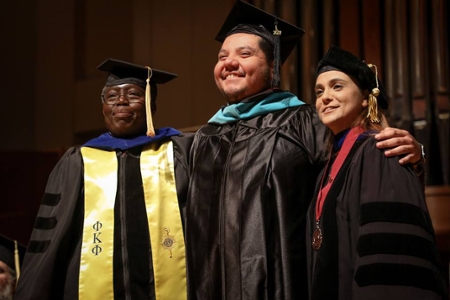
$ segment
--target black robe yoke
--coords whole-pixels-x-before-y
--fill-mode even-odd
[[[17,289],[14,299],[78,299],[78,286],[84,215],[84,170],[80,148],[76,147],[68,150],[60,160],[50,175],[42,202],[29,243]],[[114,256],[113,260],[114,293],[115,299],[154,299],[154,282],[148,224],[140,168],[140,155],[143,147],[139,146],[125,151],[116,151],[118,159],[118,183],[114,214]],[[187,168],[188,152],[192,139],[185,137],[171,137],[173,144],[176,187],[181,210],[184,210],[188,185]],[[108,276],[101,273],[97,276]]]
[[[432,225],[428,212],[422,187],[416,174],[410,166],[401,166],[398,161],[398,157],[388,158],[376,146],[376,141],[373,136],[356,142],[335,179],[324,203],[320,224],[322,230],[323,240],[321,248],[317,251],[312,250],[311,237],[316,227],[315,210],[317,190],[309,210],[307,223],[308,275],[311,300],[333,300],[380,299],[384,300],[399,299],[447,299],[443,274]]]
[[[191,180],[188,195],[186,223],[186,238],[191,299],[306,299],[305,222],[307,209],[314,190],[314,184],[326,158],[323,146],[327,130],[317,117],[314,106],[302,105],[223,125],[207,124],[196,133],[191,154]]]

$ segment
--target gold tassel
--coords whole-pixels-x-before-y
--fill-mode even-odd
[[[20,260],[19,256],[18,245],[16,240],[14,240],[15,249],[14,250],[15,269],[16,271],[16,286],[20,276]]]
[[[369,118],[372,123],[379,123],[381,122],[378,116],[377,98],[376,97],[380,95],[380,92],[378,83],[377,68],[375,65],[369,64],[368,65],[369,68],[375,67],[375,75],[376,83],[377,87],[372,89],[371,93],[369,94],[369,98],[368,111],[367,118]]]
[[[380,119],[378,117],[378,112],[377,101],[376,96],[379,95],[379,90],[376,88],[374,88],[369,96],[369,101],[367,118],[370,118],[370,121],[373,123],[380,123]]]
[[[150,67],[146,67],[148,68],[148,77],[146,80],[145,101],[146,112],[147,130],[146,135],[151,137],[155,137],[155,133],[152,121],[151,102],[151,93],[150,80],[152,75],[152,71]]]

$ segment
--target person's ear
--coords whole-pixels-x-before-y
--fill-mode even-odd
[[[369,92],[366,90],[365,90],[361,93],[363,94],[363,98],[362,105],[361,103],[362,108],[367,108],[369,103]]]
[[[368,99],[366,98],[364,99],[363,99],[362,103],[362,107],[365,108],[369,107],[368,106]]]
[[[272,61],[269,65],[271,71],[270,73],[271,77],[270,80],[271,82],[274,76],[274,61]]]

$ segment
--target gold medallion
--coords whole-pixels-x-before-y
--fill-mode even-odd
[[[317,221],[316,226],[316,228],[313,233],[312,240],[312,246],[315,251],[319,250],[321,246],[323,238],[321,230],[319,226],[319,221]]]
[[[164,228],[165,234],[162,238],[162,240],[161,244],[166,251],[167,249],[170,253],[170,258],[172,258],[172,248],[173,248],[175,243],[177,243],[177,242],[173,235],[169,235],[170,229],[168,228]]]

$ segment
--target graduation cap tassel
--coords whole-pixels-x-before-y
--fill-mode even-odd
[[[373,123],[380,123],[380,119],[378,117],[378,113],[377,100],[374,91],[379,89],[373,89],[371,94],[369,96],[369,104],[367,117],[371,119],[369,120]],[[378,93],[379,95],[379,90]]]
[[[16,274],[16,286],[20,276],[20,263],[19,254],[18,245],[16,240],[14,240],[14,258]]]
[[[272,82],[272,88],[279,87],[280,83],[280,39],[282,32],[277,28],[277,24],[278,24],[277,18],[275,18],[275,23],[274,21],[275,29],[274,31],[273,29],[274,43],[274,72]]]
[[[151,91],[150,80],[152,76],[152,71],[150,67],[147,67],[148,71],[148,76],[146,80],[145,101],[146,112],[147,130],[146,135],[151,137],[155,137],[155,133],[152,121],[151,102]]]
[[[368,65],[369,69],[370,68],[374,67],[375,71],[375,75],[376,83],[377,87],[372,89],[371,93],[369,95],[369,101],[367,118],[370,118],[371,123],[380,123],[380,119],[378,117],[378,112],[377,99],[376,97],[380,95],[377,72],[377,68],[375,65],[369,64]]]

